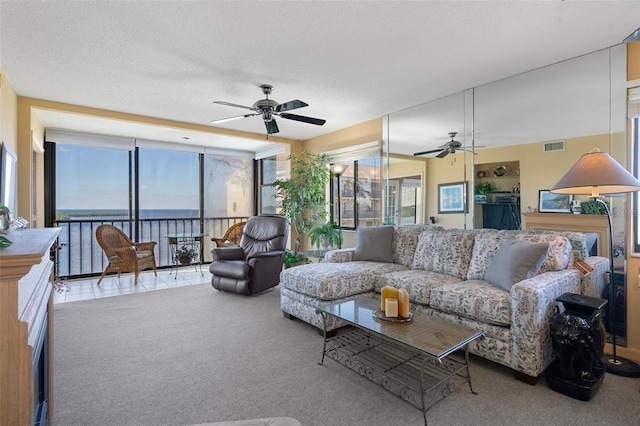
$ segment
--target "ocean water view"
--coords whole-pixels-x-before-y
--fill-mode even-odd
[[[60,209],[56,211],[56,220],[98,220],[102,219],[109,220],[127,220],[129,216],[128,209]],[[140,219],[161,219],[184,218],[199,218],[199,213],[198,209],[140,209]]]
[[[136,239],[133,231],[136,221],[130,220],[126,210],[67,209],[69,210],[58,210],[56,214],[57,225],[61,230],[58,240],[60,248],[57,252],[56,266],[58,276],[67,277],[101,274],[108,262],[95,238],[95,231],[100,224],[111,224],[121,229],[135,241],[157,241],[155,249],[156,263],[158,267],[171,266],[174,261],[167,235],[201,232],[201,221],[198,210],[190,209],[153,209],[141,210],[138,222],[140,236]],[[216,218],[205,218],[202,222],[202,231],[208,235],[202,239],[202,252],[203,262],[211,261],[210,250],[212,246],[211,237],[221,237],[228,227],[235,223],[246,219],[246,217],[218,217]],[[185,240],[185,244],[194,243]]]

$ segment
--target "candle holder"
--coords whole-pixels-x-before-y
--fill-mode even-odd
[[[401,323],[405,323],[410,322],[413,320],[413,316],[411,312],[409,313],[409,317],[399,317],[401,316],[393,317],[387,317],[385,313],[383,311],[379,310],[374,310],[373,313],[373,317],[377,319],[389,322]]]

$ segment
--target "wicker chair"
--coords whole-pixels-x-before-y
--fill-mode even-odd
[[[103,250],[108,260],[108,265],[97,282],[98,286],[107,273],[117,272],[119,278],[122,272],[132,272],[135,274],[134,285],[137,285],[139,272],[146,269],[152,268],[157,277],[154,249],[156,242],[137,243],[130,240],[124,232],[115,226],[102,224],[96,230],[96,238],[98,243]]]
[[[234,246],[238,246],[240,242],[243,232],[244,227],[246,223],[245,221],[236,223],[227,229],[227,230],[222,238],[216,238],[214,237],[210,239],[216,243],[216,247]]]

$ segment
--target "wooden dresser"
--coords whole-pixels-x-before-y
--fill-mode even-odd
[[[52,380],[53,304],[51,280],[53,264],[50,258],[50,249],[58,235],[60,229],[52,228],[12,230],[6,237],[14,243],[8,248],[0,250],[0,425],[14,425],[51,424]]]

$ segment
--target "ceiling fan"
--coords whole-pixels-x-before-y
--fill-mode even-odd
[[[275,115],[283,118],[302,122],[322,126],[327,120],[293,114],[286,112],[291,110],[308,106],[308,104],[299,100],[293,100],[280,104],[269,97],[273,90],[273,86],[268,84],[263,84],[258,87],[260,87],[266,98],[255,102],[252,106],[247,106],[221,101],[213,101],[217,104],[247,109],[253,111],[250,113],[211,121],[211,123],[216,124],[239,119],[256,116],[261,116],[265,124],[268,134],[274,134],[279,132],[277,124],[275,120]]]
[[[469,147],[463,147],[462,143],[453,139],[457,136],[457,132],[449,132],[448,134],[451,140],[440,146],[437,149],[419,152],[413,154],[414,156],[418,156],[428,154],[439,152],[439,154],[435,156],[438,158],[443,158],[449,154],[455,154],[456,151],[463,151],[472,152],[472,149]],[[480,146],[476,146],[477,149]]]

